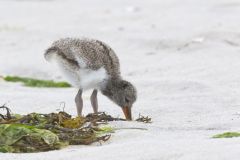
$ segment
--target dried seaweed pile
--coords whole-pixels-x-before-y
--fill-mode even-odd
[[[111,128],[99,128],[98,123],[114,120],[111,116],[109,116],[104,113],[94,114],[90,114],[86,117],[79,117],[73,118],[68,113],[64,112],[45,114],[32,113],[24,116],[20,115],[14,115],[10,114],[10,111],[7,107],[3,106],[1,108],[6,110],[6,114],[0,114],[0,152],[35,152],[46,151],[55,149],[59,149],[67,145],[90,144],[94,142],[107,141],[110,137]]]
[[[89,114],[85,117],[80,117],[72,118],[72,116],[67,113],[63,111],[56,113],[45,114],[33,113],[26,115],[19,115],[10,113],[10,109],[3,105],[0,108],[6,112],[5,114],[0,114],[0,152],[12,152],[16,153],[27,152],[38,152],[59,149],[68,145],[78,145],[82,144],[87,145],[96,142],[107,141],[110,137],[110,133],[113,133],[113,128],[107,126],[103,127],[99,127],[100,124],[106,124],[110,121],[125,121],[125,119],[118,118],[114,118],[106,113],[102,112],[95,114]],[[146,123],[150,123],[149,119],[142,116],[138,120]]]

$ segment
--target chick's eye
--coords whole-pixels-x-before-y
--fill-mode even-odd
[[[125,98],[125,102],[129,103],[129,100],[126,96]]]

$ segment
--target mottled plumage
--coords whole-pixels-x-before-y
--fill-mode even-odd
[[[61,53],[59,52],[62,57],[67,59],[70,63],[77,64],[78,59],[82,59],[86,64],[86,66],[82,66],[79,63],[79,67],[82,67],[94,70],[96,70],[102,67],[104,67],[109,75],[113,78],[119,78],[120,74],[120,67],[118,58],[114,52],[109,46],[102,42],[98,40],[83,38],[85,39],[64,38],[66,39],[61,39],[54,42],[50,48],[46,51],[45,57],[49,56],[52,52],[50,51],[58,48]]]
[[[56,62],[63,72],[75,86],[79,88],[79,92],[75,99],[79,115],[82,111],[82,100],[81,98],[82,90],[87,89],[95,89],[91,97],[91,101],[95,112],[97,112],[97,90],[99,90],[105,95],[117,104],[123,108],[126,117],[131,119],[131,108],[136,99],[136,90],[134,86],[129,82],[122,80],[120,73],[120,67],[118,58],[113,50],[106,44],[98,40],[90,39],[80,39],[66,38],[55,41],[45,52],[45,57],[48,61],[52,61]]]

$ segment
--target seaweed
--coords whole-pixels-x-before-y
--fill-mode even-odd
[[[211,138],[227,138],[240,137],[240,133],[238,132],[226,132],[224,133],[215,135]]]
[[[21,82],[25,85],[23,86],[34,87],[47,87],[62,88],[71,87],[71,85],[69,83],[65,82],[55,82],[52,80],[43,80],[30,78],[26,77],[12,76],[7,76],[3,78],[5,81],[12,82]]]
[[[38,129],[37,127],[25,125],[23,124],[4,124],[0,125],[0,151],[3,152],[12,152],[16,153],[21,152],[35,152],[46,151],[56,149],[60,149],[62,145],[63,146],[59,139],[57,135],[50,131],[42,129]]]
[[[148,116],[143,116],[140,114],[139,113],[139,118],[136,119],[136,121],[146,123],[152,123],[152,119]]]
[[[91,144],[95,142],[107,141],[110,137],[107,130],[96,125],[97,120],[89,118],[93,116],[84,117],[80,117],[72,118],[72,116],[67,113],[62,111],[57,113],[44,114],[36,113],[31,113],[26,115],[18,116],[10,115],[10,109],[4,105],[0,107],[8,112],[5,114],[0,114],[0,152],[12,152],[16,153],[23,152],[38,152],[59,149],[68,145],[78,145],[80,144],[87,145]],[[95,125],[91,125],[92,121]]]
[[[115,118],[109,115],[104,112],[94,113],[89,114],[83,118],[83,116],[73,117],[69,114],[63,111],[56,113],[43,114],[39,113],[32,113],[25,115],[20,115],[12,114],[9,108],[4,105],[0,106],[0,110],[1,109],[5,110],[6,114],[0,114],[0,152],[12,152],[16,153],[29,152],[39,152],[60,149],[69,145],[88,145],[97,142],[101,143],[106,141],[110,139],[111,135],[115,130],[122,129],[137,129],[146,130],[143,128],[113,128],[107,125],[109,121],[126,121],[125,119]],[[137,120],[148,124],[151,120],[151,118],[142,116]]]
[[[9,108],[5,106],[5,104],[1,106],[0,105],[0,109],[5,109],[6,111],[6,115],[0,114],[0,116],[3,120],[7,120],[12,119],[11,115],[10,111],[11,112]]]

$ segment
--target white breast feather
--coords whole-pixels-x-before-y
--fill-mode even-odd
[[[89,89],[93,88],[98,89],[105,86],[103,86],[104,84],[104,79],[105,81],[108,77],[105,69],[103,67],[97,70],[84,69],[80,69],[79,72],[80,83],[79,83],[81,88],[85,89]]]
[[[90,89],[98,89],[104,87],[105,83],[105,80],[109,79],[106,71],[103,67],[98,69],[99,70],[93,70],[85,68],[86,66],[86,65],[82,59],[76,57],[76,59],[78,62],[80,67],[79,69],[73,68],[71,68],[69,64],[66,63],[66,61],[63,61],[62,58],[57,56],[53,58],[59,68],[69,82],[74,86],[85,90]]]

